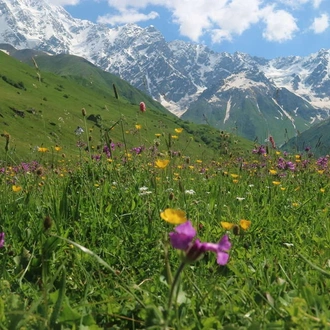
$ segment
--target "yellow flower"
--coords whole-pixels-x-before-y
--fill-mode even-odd
[[[276,181],[271,182],[275,185],[280,185],[282,183],[278,181]]]
[[[47,152],[48,150],[48,148],[42,147],[38,147],[38,152]]]
[[[193,165],[189,165],[189,169],[192,169],[190,170],[194,169],[194,166]]]
[[[183,132],[183,128],[175,128],[175,132],[179,134]]]
[[[158,159],[155,163],[156,167],[164,169],[165,168],[166,168],[170,161],[168,160],[163,160]]]
[[[293,202],[292,205],[294,207],[298,207],[299,205],[299,203]]]
[[[166,221],[172,224],[179,225],[177,224],[181,224],[187,221],[186,214],[185,212],[181,210],[177,210],[169,208],[168,208],[161,212],[160,214],[161,218]]]
[[[156,133],[155,135],[156,137],[160,137],[162,135],[160,133]]]
[[[143,127],[141,125],[137,124],[136,123],[135,127],[138,131],[139,130]]]
[[[220,223],[223,228],[227,230],[231,230],[234,226],[234,224],[229,222],[222,222]]]
[[[272,175],[276,175],[277,173],[277,171],[272,169],[268,171],[270,172],[269,173]]]
[[[22,190],[22,187],[20,186],[13,185],[12,188],[13,192],[18,192]]]
[[[172,135],[171,138],[174,139],[178,139],[178,136],[176,135]]]
[[[279,188],[283,191],[285,191],[287,189],[284,187]]]
[[[230,230],[235,228],[236,226],[236,229],[239,233],[239,229],[237,225],[233,223],[227,222],[222,222],[220,223],[223,229]],[[241,219],[239,223],[240,227],[244,230],[245,230],[249,229],[251,225],[251,221],[243,219]]]
[[[235,179],[234,178],[233,183],[235,183],[235,184],[239,182],[239,180]]]
[[[202,160],[196,160],[197,163],[202,163]]]
[[[321,193],[324,193],[325,191],[324,187],[323,189],[322,187],[320,190]]]
[[[232,178],[236,179],[237,178],[240,176],[237,174],[230,174]]]
[[[317,170],[318,174],[323,174],[324,172],[324,170],[318,170],[318,172]]]
[[[251,221],[245,219],[241,219],[239,225],[240,223],[240,227],[244,230],[245,230],[249,229],[251,225]]]
[[[60,151],[61,150],[61,146],[60,148],[57,144],[55,147],[55,151]]]
[[[282,153],[279,151],[274,152],[277,154],[275,155],[280,155]]]

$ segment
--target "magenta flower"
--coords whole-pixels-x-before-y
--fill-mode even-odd
[[[139,107],[140,107],[140,111],[142,112],[145,112],[146,110],[146,106],[144,102],[140,102]]]
[[[175,232],[173,232],[169,233],[170,240],[173,247],[177,249],[183,250],[187,250],[188,249],[196,234],[196,229],[192,226],[191,221],[187,221],[180,225],[179,225],[175,228]]]
[[[201,255],[207,251],[213,252],[217,254],[217,263],[220,265],[225,265],[228,263],[229,257],[228,251],[230,250],[231,246],[228,235],[223,236],[221,240],[217,243],[200,242],[198,239],[194,240],[196,235],[196,231],[189,220],[175,228],[175,232],[172,232],[169,234],[171,243],[174,248],[179,249],[185,251],[186,255],[186,261],[191,262],[196,261]]]
[[[0,247],[1,249],[4,245],[5,241],[5,234],[6,233],[2,232],[0,234]]]
[[[225,265],[228,263],[229,257],[228,251],[230,250],[231,246],[228,235],[224,235],[219,242],[215,244],[213,243],[204,243],[205,249],[207,251],[211,251],[217,254],[217,263],[220,265]]]

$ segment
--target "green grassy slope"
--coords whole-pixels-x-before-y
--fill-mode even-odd
[[[168,151],[167,143],[170,135],[178,135],[178,139],[171,139],[171,149],[184,150],[188,154],[197,156],[206,155],[213,157],[222,153],[243,153],[251,148],[251,142],[237,137],[221,135],[219,131],[209,127],[197,125],[182,121],[170,113],[160,105],[115,76],[116,80],[112,80],[107,84],[102,72],[98,72],[99,76],[92,69],[93,81],[92,85],[85,77],[69,75],[62,77],[50,72],[46,72],[39,68],[39,72],[34,68],[0,52],[0,133],[10,133],[10,150],[11,156],[21,158],[33,154],[38,155],[37,147],[43,146],[52,150],[56,144],[62,146],[62,152],[69,154],[78,154],[79,150],[76,145],[79,139],[90,140],[90,147],[96,149],[104,144],[104,131],[108,129],[120,119],[122,124],[116,126],[110,133],[110,138],[114,141],[126,141],[128,149],[139,145],[153,145],[155,138],[155,134],[161,134],[159,151]],[[84,60],[78,58],[78,62],[73,61],[75,57],[69,57],[69,62],[65,62],[67,68],[80,72],[75,66],[79,67]],[[148,110],[144,113],[139,112],[139,101],[145,101]],[[79,137],[74,133],[77,126],[81,126],[85,132]],[[115,98],[112,86],[115,81],[119,95],[119,99]],[[176,134],[174,128],[185,127],[184,133]],[[0,144],[0,155],[3,160],[5,153],[4,148]],[[99,120],[84,120],[93,114]],[[87,116],[83,118],[81,108],[86,108]],[[53,67],[61,68],[60,63],[56,62]],[[5,146],[5,139],[1,138],[0,143]],[[141,125],[141,130],[136,129],[135,124]],[[87,63],[87,67],[94,67]]]
[[[324,155],[330,154],[330,119],[327,119],[317,124],[293,138],[292,138],[280,148],[290,152],[299,152],[303,151],[307,147],[311,148],[311,152],[317,157],[322,156],[326,156]]]

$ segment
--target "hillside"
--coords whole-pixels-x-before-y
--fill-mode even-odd
[[[317,157],[328,155],[330,154],[330,118],[315,125],[311,128],[299,134],[295,137],[287,141],[280,149],[290,152],[304,152],[306,148],[309,149]]]
[[[11,136],[8,156],[14,159],[20,159],[27,156],[38,157],[45,156],[37,152],[38,148],[42,146],[53,152],[56,144],[61,147],[61,153],[70,154],[79,154],[81,150],[77,146],[77,142],[83,139],[96,153],[105,143],[105,132],[115,125],[108,136],[115,142],[125,140],[128,149],[140,145],[153,145],[156,138],[158,143],[160,152],[167,152],[169,148],[184,150],[189,154],[201,158],[205,156],[213,157],[225,152],[240,153],[244,152],[251,147],[251,143],[243,139],[223,134],[205,125],[197,125],[182,121],[173,115],[160,105],[149,97],[118,78],[104,73],[83,59],[72,56],[62,56],[54,57],[55,61],[52,65],[57,68],[58,72],[67,75],[61,76],[42,70],[43,61],[41,56],[37,58],[37,69],[19,61],[0,51],[1,72],[0,84],[1,96],[0,107],[0,128],[2,136],[7,133]],[[146,103],[147,111],[142,114],[139,109],[139,104],[142,100]],[[177,134],[173,140],[170,136],[175,135],[175,128],[184,128],[183,134]],[[83,127],[84,133],[79,136],[75,133],[78,126]],[[115,97],[113,83],[115,83],[119,98]],[[4,146],[0,151],[2,159],[6,154]],[[87,116],[82,116],[82,108],[86,108]],[[2,145],[5,146],[5,138]],[[73,74],[79,72],[78,76]],[[90,79],[86,78],[88,74]]]

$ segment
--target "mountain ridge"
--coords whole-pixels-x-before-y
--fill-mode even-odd
[[[289,129],[291,136],[306,129],[315,123],[329,116],[330,106],[330,99],[326,92],[330,89],[330,51],[325,49],[306,57],[291,56],[287,58],[265,59],[238,52],[232,54],[214,52],[206,46],[177,40],[168,42],[154,26],[143,28],[133,24],[129,24],[113,28],[72,17],[61,7],[48,4],[43,0],[38,1],[30,0],[0,0],[0,42],[9,42],[19,49],[24,48],[32,44],[34,49],[56,54],[67,53],[83,57],[104,70],[112,73],[127,81],[135,87],[148,94],[177,116],[196,121],[196,109],[205,104],[214,113],[220,113],[218,121],[210,121],[210,125],[223,129],[235,129],[235,119],[239,117],[244,106],[251,110],[251,116],[247,114],[249,121],[253,123],[258,115],[261,103],[268,106],[272,109],[261,109],[272,116],[271,120],[270,131],[266,132],[258,128],[253,134],[261,140],[272,134],[281,142],[284,128],[278,133],[284,117],[291,123]],[[240,105],[235,107],[233,102],[228,112],[230,96],[228,90],[236,95],[240,93]],[[279,103],[276,95],[285,89],[286,105]],[[201,108],[196,122],[201,122],[206,119]],[[254,140],[255,136],[237,132],[250,139]],[[22,27],[17,21],[28,22]],[[304,108],[297,110],[297,102]],[[35,22],[43,18],[38,26]],[[247,97],[251,102],[242,101]]]

